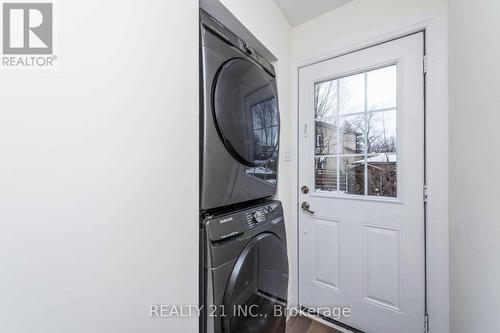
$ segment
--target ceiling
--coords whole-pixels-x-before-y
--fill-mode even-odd
[[[340,6],[353,0],[274,0],[278,6],[282,11],[292,26],[296,26]]]

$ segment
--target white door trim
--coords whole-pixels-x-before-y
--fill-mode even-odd
[[[426,90],[426,167],[428,190],[428,199],[426,209],[426,220],[427,226],[426,241],[427,263],[427,302],[429,318],[429,333],[449,333],[449,229],[448,206],[448,52],[447,21],[445,17],[438,17],[404,27],[394,31],[378,32],[366,40],[351,39],[343,46],[336,48],[324,55],[307,59],[294,59],[292,67],[292,129],[297,149],[293,154],[297,157],[293,165],[294,183],[293,202],[297,205],[292,218],[292,222],[295,228],[290,235],[289,244],[294,251],[290,251],[294,257],[290,259],[297,263],[291,282],[290,302],[292,306],[298,306],[298,232],[298,218],[299,210],[298,193],[299,189],[298,176],[298,74],[299,68],[336,57],[413,33],[419,31],[425,31],[425,46],[427,58],[427,73],[425,78]]]

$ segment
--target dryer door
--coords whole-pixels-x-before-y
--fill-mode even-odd
[[[252,167],[264,165],[268,161],[277,153],[279,136],[279,116],[275,78],[254,62],[248,59],[235,58],[225,62],[218,72],[213,88],[213,107],[216,125],[220,136],[229,152],[242,164]]]
[[[251,333],[284,332],[286,320],[285,310],[287,302],[288,276],[288,264],[286,246],[276,235],[269,233],[262,233],[251,240],[244,249],[238,259],[230,276],[224,297],[224,315],[222,321],[225,333]]]

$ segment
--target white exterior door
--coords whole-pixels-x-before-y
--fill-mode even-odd
[[[409,36],[299,69],[299,187],[307,186],[299,192],[299,204],[304,206],[299,213],[299,301],[301,305],[313,309],[324,307],[347,306],[351,309],[350,317],[340,318],[339,322],[369,333],[422,333],[424,329],[425,276],[424,209],[423,191],[424,183],[424,120],[423,33]]]

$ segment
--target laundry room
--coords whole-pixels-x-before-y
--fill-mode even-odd
[[[491,171],[499,167],[497,130],[500,76],[496,63],[500,57],[500,1],[492,0],[154,0],[143,3],[127,0],[35,0],[2,0],[0,6],[1,47],[0,76],[0,333],[52,332],[326,333],[451,333],[500,332],[500,254],[500,217],[495,208],[500,177]]]

